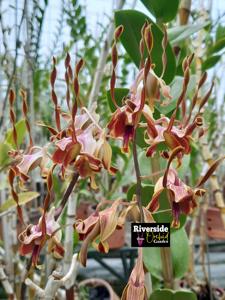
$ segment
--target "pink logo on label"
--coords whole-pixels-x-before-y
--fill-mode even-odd
[[[141,247],[142,246],[145,239],[143,237],[143,232],[140,236],[138,233],[137,239],[138,245]]]

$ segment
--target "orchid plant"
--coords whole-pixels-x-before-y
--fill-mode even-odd
[[[132,196],[132,202],[125,199],[104,199],[100,200],[94,212],[85,220],[74,219],[74,229],[78,234],[82,245],[77,259],[85,267],[87,263],[87,253],[90,243],[97,251],[107,253],[109,249],[108,239],[116,229],[124,227],[126,220],[134,222],[151,223],[157,221],[155,217],[160,211],[161,207],[160,197],[165,191],[167,196],[162,199],[169,205],[168,212],[172,216],[171,227],[177,230],[182,226],[180,219],[181,215],[191,215],[193,211],[198,205],[199,198],[206,192],[203,186],[215,170],[223,158],[219,159],[212,163],[205,175],[192,187],[179,177],[179,169],[183,163],[184,157],[190,155],[192,148],[192,142],[201,138],[206,133],[202,116],[207,102],[213,89],[213,83],[205,94],[200,94],[207,78],[207,73],[203,74],[197,84],[192,101],[188,101],[186,95],[194,55],[190,54],[183,61],[182,67],[184,76],[181,93],[171,114],[161,115],[159,107],[167,107],[174,100],[170,91],[168,76],[168,66],[174,62],[170,61],[171,49],[168,40],[166,26],[161,32],[161,44],[155,45],[155,28],[147,19],[142,25],[140,32],[139,51],[139,70],[126,95],[117,101],[116,93],[118,53],[117,44],[126,32],[127,28],[120,24],[115,28],[112,50],[112,72],[110,82],[110,97],[115,109],[103,129],[100,116],[96,111],[97,104],[93,103],[90,109],[85,106],[80,95],[80,87],[79,76],[84,66],[84,60],[80,59],[76,64],[73,72],[70,55],[66,54],[65,67],[66,99],[67,111],[60,107],[55,89],[57,73],[57,62],[53,57],[53,67],[50,78],[51,92],[51,97],[54,109],[54,124],[38,124],[49,131],[50,137],[46,145],[35,145],[33,140],[29,123],[27,100],[25,91],[21,90],[22,109],[29,138],[29,144],[26,149],[19,149],[16,125],[16,115],[14,110],[15,94],[11,89],[9,94],[10,114],[14,143],[17,147],[9,153],[11,160],[8,176],[12,197],[16,203],[19,220],[24,228],[18,237],[20,244],[20,255],[31,255],[29,269],[38,266],[40,253],[47,243],[49,252],[58,259],[62,259],[65,254],[62,242],[62,232],[63,228],[60,223],[60,218],[76,185],[82,180],[88,180],[91,189],[96,190],[100,189],[95,179],[104,169],[111,177],[117,173],[119,166],[115,166],[111,163],[114,156],[112,145],[116,143],[128,157],[133,157],[136,180],[136,189]],[[44,200],[40,219],[37,224],[26,224],[23,215],[23,211],[19,203],[18,192],[24,189],[30,178],[31,171],[38,168],[47,185],[47,193]],[[149,272],[141,246],[138,250],[138,258],[122,296],[123,300],[137,299],[144,300],[150,297],[145,274]],[[146,159],[150,160],[159,167],[148,171],[162,173],[161,177],[156,177],[153,193],[148,195],[148,199],[142,199],[142,189],[143,185],[138,155],[141,147],[145,152]],[[62,180],[68,182],[68,186],[60,202],[56,204],[53,191],[53,174],[57,174]],[[155,47],[160,48],[161,53],[160,70],[155,60]],[[140,137],[145,143],[144,148],[137,145]],[[160,170],[160,161],[164,161],[165,169]],[[171,260],[169,251],[166,259]],[[163,265],[162,269],[167,267]],[[119,14],[116,23],[119,19]]]

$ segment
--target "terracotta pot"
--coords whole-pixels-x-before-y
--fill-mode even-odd
[[[221,214],[221,210],[218,208],[208,208],[206,215],[207,233],[207,234],[210,238],[217,239],[225,239],[225,228],[222,217],[223,217]]]

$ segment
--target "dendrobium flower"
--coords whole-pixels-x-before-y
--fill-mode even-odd
[[[41,170],[41,174],[42,176],[46,175],[46,167],[48,160],[47,150],[47,146],[43,147],[34,146],[29,122],[27,114],[28,110],[27,99],[27,95],[25,91],[21,90],[20,93],[22,100],[22,110],[25,124],[27,132],[29,136],[29,146],[24,150],[19,149],[17,132],[16,127],[16,116],[14,110],[14,105],[16,97],[14,91],[10,90],[9,94],[10,114],[10,119],[12,126],[12,138],[14,143],[15,149],[10,150],[8,154],[12,159],[9,175],[10,179],[10,184],[13,189],[13,180],[15,176],[19,176],[22,181],[26,182],[29,178],[28,173],[32,170],[39,166]],[[13,196],[13,198],[17,198]]]
[[[123,30],[119,27],[115,31],[116,38],[112,48],[112,62],[113,68],[110,86],[110,91],[112,100],[117,109],[113,114],[108,126],[110,136],[114,138],[119,138],[123,140],[122,152],[129,152],[129,142],[133,140],[135,131],[139,124],[143,109],[146,115],[150,112],[150,116],[154,109],[154,105],[152,103],[159,85],[161,87],[161,91],[164,97],[171,98],[170,93],[170,88],[165,83],[162,77],[158,77],[153,70],[154,66],[151,63],[151,56],[150,58],[153,42],[151,27],[148,23],[145,23],[142,29],[142,38],[140,42],[140,49],[142,60],[139,73],[131,86],[129,91],[129,95],[124,99],[124,105],[121,107],[118,106],[115,100],[114,90],[116,81],[115,70],[118,58],[116,44],[117,39],[121,35]],[[144,40],[148,50],[148,55],[145,63],[143,62],[144,46]],[[152,89],[152,84],[154,81],[154,92]],[[163,52],[165,49],[166,44],[163,44]]]
[[[159,206],[159,198],[161,194],[164,190],[167,190],[172,210],[173,218],[172,227],[179,227],[180,223],[179,222],[179,217],[181,213],[188,215],[192,213],[194,209],[197,205],[196,199],[204,195],[205,190],[198,188],[193,189],[185,184],[184,182],[180,180],[175,169],[169,167],[166,180],[164,176],[159,178],[156,184],[154,189],[154,193],[150,202],[147,208],[152,212],[158,210]]]
[[[157,76],[153,69],[154,65],[151,65],[151,66],[147,75],[146,80],[145,89],[146,93],[145,95],[149,105],[152,112],[154,112],[154,99],[151,99],[156,97],[160,94],[164,97],[168,99],[172,99],[172,97],[170,94],[170,88],[161,77]],[[137,89],[144,85],[143,84],[143,83],[145,79],[145,73],[144,75],[145,70],[143,67],[139,72],[136,79],[131,87],[130,92],[134,94],[138,93],[137,92]],[[154,86],[154,91],[152,90],[153,88]],[[160,86],[160,90],[159,92],[159,88]]]
[[[178,99],[176,107],[170,119],[164,116],[157,120],[155,120],[148,114],[144,114],[147,121],[147,136],[146,141],[150,146],[147,150],[147,156],[152,156],[156,150],[157,144],[164,143],[170,150],[174,150],[177,147],[182,146],[183,148],[182,153],[179,153],[180,159],[183,154],[189,154],[191,150],[191,142],[193,139],[193,134],[195,130],[203,125],[203,121],[201,115],[201,110],[208,100],[213,88],[213,83],[207,93],[203,97],[199,99],[198,93],[200,89],[204,83],[207,77],[207,73],[204,73],[197,84],[195,93],[193,98],[191,102],[189,112],[187,112],[186,105],[186,101],[185,97],[190,77],[189,71],[191,62],[192,62],[194,55],[192,55],[184,59],[183,65],[184,77],[182,90],[180,95]],[[176,120],[176,116],[179,108],[181,108],[182,117],[182,121]],[[199,101],[197,112],[193,115],[193,111],[197,104],[197,100]],[[199,130],[199,135],[203,134],[201,129],[201,133]]]
[[[147,150],[146,155],[152,157],[155,152],[157,147],[160,143],[164,143],[170,150],[172,150],[179,146],[183,147],[183,154],[189,154],[191,150],[191,142],[193,139],[192,134],[195,129],[202,124],[200,119],[200,117],[196,119],[194,123],[184,128],[183,129],[182,124],[176,126],[172,126],[171,130],[167,130],[170,122],[170,119],[166,117],[162,117],[155,121],[149,114],[146,115],[147,125],[147,132],[148,138],[145,139],[146,143],[151,145]]]
[[[113,115],[108,125],[108,127],[111,137],[116,138],[122,138],[123,140],[123,144],[122,148],[123,152],[127,153],[129,150],[129,142],[133,140],[135,130],[139,122],[140,118],[140,113],[134,103],[128,100],[126,104],[126,105],[121,108],[118,108],[114,114]]]
[[[96,104],[94,103],[89,110],[82,105],[82,102],[79,96],[79,83],[78,78],[79,72],[84,63],[82,59],[80,59],[75,68],[74,76],[73,76],[70,64],[70,57],[68,53],[65,61],[66,71],[65,78],[67,86],[66,101],[67,99],[68,112],[62,112],[61,108],[59,107],[57,97],[54,88],[57,73],[55,65],[57,60],[53,59],[53,70],[51,74],[52,100],[55,107],[55,116],[57,129],[47,125],[38,123],[42,126],[47,127],[51,134],[51,140],[56,148],[51,157],[54,164],[60,166],[63,178],[67,175],[75,172],[78,173],[81,178],[90,178],[91,186],[95,190],[97,187],[95,180],[95,176],[104,168],[111,174],[115,174],[117,170],[115,167],[111,166],[112,152],[111,147],[107,140],[105,132],[99,125],[99,115],[95,112],[96,108]],[[73,83],[75,98],[72,106],[70,103],[70,82]],[[78,103],[81,103],[80,107],[78,109]]]
[[[37,146],[34,146],[28,150],[23,152],[19,151],[10,151],[9,154],[13,159],[12,165],[11,167],[14,171],[16,176],[19,176],[21,180],[25,182],[29,179],[29,172],[33,170],[37,167],[40,167],[42,177],[45,177],[46,173],[46,165],[48,164],[49,158],[47,153],[47,149],[46,147],[42,148]]]
[[[183,149],[180,145],[171,152],[169,157],[167,167],[163,176],[159,178],[156,184],[155,183],[154,193],[151,200],[146,208],[151,212],[156,212],[159,208],[159,198],[162,192],[165,190],[168,192],[168,196],[170,203],[172,211],[173,218],[172,227],[179,227],[180,224],[179,219],[180,214],[182,213],[187,215],[192,213],[193,209],[198,205],[196,201],[198,197],[202,197],[205,193],[204,189],[200,188],[210,177],[222,161],[224,160],[225,156],[222,157],[211,163],[211,164],[207,172],[200,179],[194,188],[188,186],[179,178],[177,173],[175,169],[170,166],[173,160]]]
[[[149,93],[147,83],[144,88],[143,80],[144,82],[144,69],[142,69],[137,76],[136,80],[135,80],[130,89],[129,95],[125,101],[125,105],[117,108],[112,117],[108,125],[109,132],[112,138],[120,138],[123,140],[123,144],[122,148],[123,152],[129,152],[129,142],[133,140],[135,130],[138,126],[142,113],[147,118],[152,118],[152,113],[148,106],[145,102],[147,98]],[[162,87],[162,91],[165,97],[170,97],[169,92],[169,87],[165,85],[164,81],[156,76],[156,75],[152,69],[150,69],[148,74],[147,79],[152,76],[158,79]]]
[[[101,211],[96,211],[90,215],[87,219],[83,220],[77,220],[74,226],[79,235],[79,239],[83,241],[79,255],[79,259],[82,265],[86,266],[87,251],[88,245],[91,243],[98,251],[106,253],[109,251],[109,246],[107,240],[112,234],[115,230],[121,228],[123,225],[119,217],[121,212],[120,208],[121,200],[116,200],[110,207],[105,209]]]
[[[72,135],[67,134],[67,136],[60,139],[55,142],[55,145],[57,148],[53,154],[52,159],[54,163],[61,165],[62,173],[63,175],[69,167],[74,167],[81,177],[81,178],[85,178],[89,177],[91,181],[91,187],[95,189],[97,186],[94,180],[96,173],[100,172],[103,167],[110,172],[109,173],[114,174],[118,170],[111,166],[112,152],[111,147],[107,141],[106,136],[103,130],[96,124],[94,118],[90,114],[85,113],[83,114],[77,114],[75,121],[76,139],[74,139]],[[94,121],[94,123],[90,123]]]
[[[62,258],[64,254],[64,249],[60,243],[62,235],[59,223],[55,221],[54,215],[55,213],[55,208],[53,207],[45,216],[45,228],[43,231],[43,219],[42,221],[43,215],[39,220],[38,224],[34,225],[30,224],[24,231],[19,234],[18,238],[21,243],[20,252],[21,255],[26,255],[32,252],[32,262],[35,266],[37,263],[38,257],[42,248],[47,240],[49,245],[48,250],[53,253],[56,258]]]
[[[126,219],[128,219],[136,222],[140,222],[140,211],[137,205],[137,201],[134,195],[134,199],[130,202],[123,202],[119,199],[113,202],[111,206],[101,211],[97,210],[93,213],[85,220],[77,220],[74,225],[74,229],[75,228],[79,235],[79,239],[83,241],[79,256],[79,261],[85,266],[86,265],[87,251],[88,246],[91,242],[94,248],[101,252],[106,253],[109,251],[108,239],[116,229],[120,229],[124,226]],[[144,222],[155,222],[150,211],[147,208],[143,207]]]
[[[144,270],[143,259],[142,248],[138,248],[138,257],[134,268],[131,273],[128,283],[125,288],[122,295],[121,300],[128,300],[135,299],[142,300],[146,300],[148,299],[147,292],[145,285],[145,274]]]

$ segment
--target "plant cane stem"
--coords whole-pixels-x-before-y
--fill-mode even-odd
[[[136,198],[137,202],[140,212],[140,222],[143,223],[144,221],[144,214],[142,205],[141,192],[141,187],[142,189],[141,182],[141,176],[140,169],[138,161],[137,149],[136,142],[136,131],[135,129],[133,144],[133,155],[134,165],[136,177],[137,184],[136,189]],[[148,271],[145,275],[145,284],[147,292],[149,298],[152,292],[152,285],[151,276],[149,272]]]
[[[55,215],[55,219],[57,220],[61,214],[64,208],[68,201],[69,197],[71,194],[76,184],[79,177],[79,175],[78,173],[74,173],[74,174],[71,181],[68,186],[64,194],[61,202],[60,205],[56,211]]]
[[[134,165],[136,177],[137,184],[136,187],[136,198],[137,202],[140,212],[140,220],[142,224],[144,221],[144,215],[142,206],[141,195],[141,176],[140,171],[137,154],[136,139],[136,129],[134,134],[133,149],[133,155]]]
[[[169,288],[173,289],[174,287],[173,269],[172,260],[171,249],[167,247],[163,247],[161,248],[160,249],[161,258],[162,268],[162,273],[164,281],[164,284],[165,288]],[[151,160],[152,173],[155,175],[152,177],[153,183],[157,183],[156,182],[160,176],[160,167],[159,158],[156,154]]]
[[[173,269],[172,261],[171,250],[169,247],[163,247],[165,248],[160,248],[161,257],[163,278],[164,280],[164,284],[165,288],[169,288],[173,289],[174,287]]]

